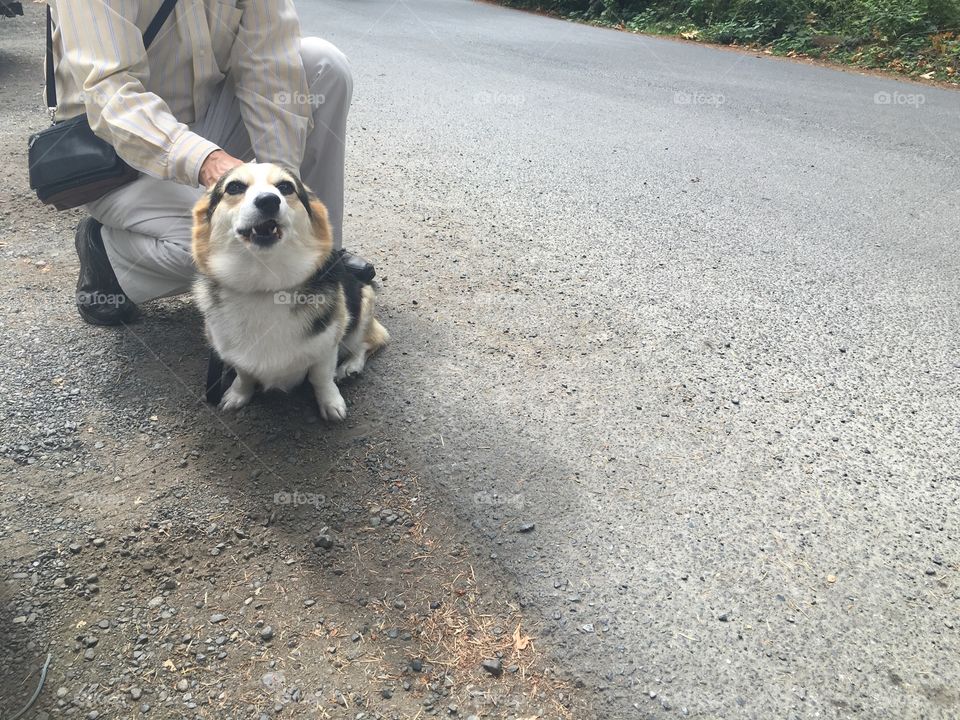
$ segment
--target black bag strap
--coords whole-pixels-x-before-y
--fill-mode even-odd
[[[46,12],[46,95],[47,107],[52,111],[57,107],[57,99],[53,58],[52,13],[48,2]],[[161,28],[175,7],[177,0],[164,0],[161,6],[142,35],[145,49],[149,47],[159,32]]]

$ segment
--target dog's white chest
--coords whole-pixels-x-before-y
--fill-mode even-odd
[[[270,293],[231,293],[215,298],[205,289],[197,293],[198,301],[205,315],[208,335],[211,343],[226,363],[242,369],[257,379],[265,389],[290,390],[304,380],[308,370],[337,344],[337,329],[332,325],[317,334],[311,330],[309,314],[297,313]]]

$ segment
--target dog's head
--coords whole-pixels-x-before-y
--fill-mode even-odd
[[[225,285],[248,290],[277,290],[291,287],[303,281],[326,261],[333,247],[326,208],[302,183],[296,175],[281,167],[265,163],[249,163],[237,167],[225,174],[196,204],[193,211],[193,256],[199,271]]]

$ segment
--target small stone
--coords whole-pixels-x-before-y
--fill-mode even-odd
[[[405,602],[401,599],[396,599],[393,604],[396,609],[400,610],[404,610],[406,607]]]
[[[147,609],[155,609],[161,606],[164,602],[164,598],[161,596],[156,596],[147,601]]]
[[[320,534],[314,538],[313,543],[315,547],[322,549],[328,549],[333,548],[334,542],[331,536],[326,534]]]
[[[495,659],[486,659],[481,663],[481,667],[487,672],[495,677],[499,677],[502,673],[502,663],[500,659],[493,658]]]
[[[215,613],[210,618],[210,623],[214,624],[218,624],[223,622],[227,620],[227,616],[220,613]]]
[[[88,648],[91,648],[97,645],[98,641],[97,637],[93,635],[90,635],[83,638],[83,645]]]
[[[442,604],[443,603],[439,600],[435,600],[437,601],[431,601],[429,606],[431,610],[435,610],[440,608]]]
[[[592,623],[588,623],[584,624],[580,627],[581,632],[588,634],[592,633],[596,630]]]
[[[390,699],[392,696],[392,690],[390,689],[383,689],[381,692],[381,696],[385,699]]]
[[[69,551],[73,554],[77,554],[81,552],[82,547],[79,543],[73,542],[68,547]]]
[[[267,641],[271,640],[274,636],[274,629],[268,625],[260,630],[260,637],[263,641]]]
[[[828,583],[834,583],[838,580],[837,579],[836,575],[832,574],[828,575],[826,579]]]
[[[730,613],[728,612],[724,612],[718,616],[718,620],[721,622],[728,622],[730,618]]]
[[[413,672],[419,673],[423,670],[423,665],[422,660],[418,658],[414,658],[410,663],[410,667]]]
[[[91,647],[84,652],[84,658],[86,661],[90,661],[94,660],[96,655],[94,650]]]
[[[520,524],[517,528],[517,533],[527,533],[532,532],[535,528],[535,523],[531,522],[525,522]]]
[[[303,601],[303,605],[308,608],[314,606],[316,601],[312,599],[308,599]]]
[[[142,695],[142,690],[138,687],[134,687],[129,690],[131,699],[135,701],[140,699]]]
[[[185,679],[181,679],[176,685],[177,691],[182,692],[186,692],[189,688],[189,682]]]
[[[279,671],[275,672],[268,672],[263,675],[261,679],[262,684],[269,689],[272,689],[284,683],[285,679],[284,673]]]
[[[94,546],[95,547],[100,548],[104,546],[106,544],[106,540],[103,538],[96,538],[92,541]]]

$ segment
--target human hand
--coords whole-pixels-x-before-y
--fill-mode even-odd
[[[210,153],[202,163],[199,173],[199,180],[202,185],[209,188],[215,184],[226,172],[239,165],[243,164],[243,161],[232,156],[222,150],[218,149]]]

